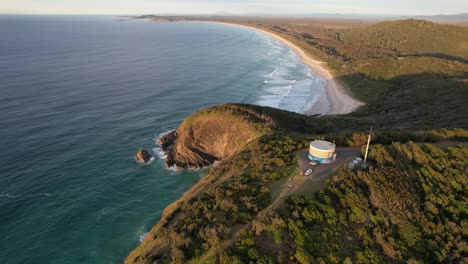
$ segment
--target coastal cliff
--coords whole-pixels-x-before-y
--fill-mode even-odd
[[[464,186],[468,180],[465,165],[468,159],[468,147],[464,144],[446,142],[441,146],[411,142],[415,135],[407,132],[382,131],[375,135],[368,157],[369,169],[364,171],[341,168],[326,175],[330,179],[316,178],[311,180],[299,175],[298,158],[314,137],[327,132],[322,118],[304,116],[272,108],[230,104],[203,109],[186,119],[178,129],[162,138],[161,142],[171,159],[168,163],[181,167],[193,167],[202,166],[216,160],[221,161],[177,201],[166,207],[161,218],[138,247],[130,253],[124,263],[248,263],[252,261],[259,263],[425,263],[434,260],[441,263],[461,263],[466,252],[466,244],[460,234],[463,228],[463,212],[456,208],[466,203]],[[428,131],[422,141],[456,139],[462,141],[468,140],[468,132],[463,129]],[[359,146],[366,138],[361,132],[347,135],[326,135],[340,145]],[[439,193],[439,197],[434,197],[433,192]]]
[[[145,239],[126,259],[126,263],[458,263],[466,262],[467,251],[466,236],[466,186],[468,182],[466,165],[468,161],[466,105],[466,50],[458,43],[466,43],[466,28],[442,25],[412,20],[388,22],[372,25],[323,29],[323,25],[306,27],[294,21],[275,21],[258,19],[247,22],[232,18],[229,22],[251,25],[276,33],[325,61],[366,105],[354,113],[345,116],[309,117],[275,109],[245,105],[223,105],[201,110],[185,120],[178,129],[162,138],[160,143],[168,154],[167,165],[185,168],[204,166],[221,161],[178,200],[165,209],[161,218]],[[350,157],[359,155],[359,146],[366,143],[367,136],[363,133],[372,124],[376,129],[367,158],[368,169],[349,169],[345,158],[331,170],[317,178],[308,179],[300,175],[299,159],[306,153],[309,142],[318,136],[336,142],[338,157],[351,152]]]
[[[158,142],[167,155],[166,166],[170,167],[185,168],[201,168],[207,166],[231,156],[241,150],[248,144],[260,136],[271,132],[274,130],[289,130],[294,129],[319,131],[324,129],[317,119],[311,118],[285,111],[271,108],[248,105],[232,104],[225,104],[204,109],[197,112],[184,120],[179,128],[160,138]]]

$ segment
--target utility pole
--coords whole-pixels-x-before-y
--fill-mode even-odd
[[[368,152],[371,138],[372,130],[373,127],[371,126],[370,132],[368,138],[366,150],[364,158],[364,164],[366,163],[367,159]]]

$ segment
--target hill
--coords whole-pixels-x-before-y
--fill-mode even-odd
[[[413,19],[364,24],[356,22],[345,25],[341,22],[288,19],[251,19],[231,18],[228,22],[244,24],[270,31],[289,40],[313,56],[327,62],[338,78],[348,86],[354,96],[367,103],[364,107],[342,119],[357,118],[371,122],[387,128],[418,129],[428,129],[450,127],[468,127],[466,100],[468,96],[468,27],[438,24],[426,21]]]
[[[222,21],[254,26],[283,36],[314,56],[326,61],[341,81],[347,84],[352,93],[368,104],[356,112],[342,116],[310,117],[270,108],[247,105],[223,105],[202,110],[187,119],[166,140],[170,157],[206,154],[211,156],[207,163],[174,158],[176,166],[187,167],[210,164],[215,160],[221,161],[201,180],[179,200],[167,207],[162,217],[143,242],[126,258],[126,263],[434,263],[465,263],[468,254],[467,237],[467,194],[468,134],[467,127],[468,69],[466,49],[467,37],[466,28],[444,25],[418,20],[410,20],[360,24],[335,23],[331,21],[314,21],[305,19],[243,18],[222,18]],[[360,133],[371,124],[376,128],[369,154],[370,163],[368,170],[351,170],[344,165],[321,178],[307,179],[300,175],[299,157],[312,139],[321,138],[336,142],[345,152],[351,146],[354,154],[366,141],[366,134]]]
[[[339,169],[330,180],[323,182],[306,179],[299,175],[298,152],[307,147],[310,140],[326,130],[319,118],[302,116],[284,111],[248,105],[222,105],[200,111],[185,120],[176,132],[194,136],[193,141],[200,141],[205,135],[189,132],[194,128],[220,114],[225,120],[234,119],[257,128],[246,131],[263,131],[240,147],[236,146],[201,180],[179,200],[167,207],[161,219],[142,244],[129,255],[125,263],[242,263],[250,261],[261,263],[283,263],[287,260],[300,263],[320,262],[335,263],[350,261],[361,263],[402,262],[407,260],[425,262],[435,259],[439,262],[459,262],[467,252],[462,231],[465,225],[467,203],[466,194],[466,165],[468,161],[468,147],[451,143],[449,148],[441,148],[431,144],[401,143],[387,143],[394,141],[388,132],[375,134],[375,143],[385,142],[389,145],[374,145],[370,152],[371,165],[369,171],[354,171],[344,168]],[[363,144],[359,134],[348,135],[321,134],[340,144],[357,145]],[[430,132],[431,137],[467,139],[467,130]],[[231,128],[220,124],[224,129],[216,128],[219,137],[234,136]],[[417,139],[412,135],[395,134],[400,136],[399,140]],[[289,189],[291,177],[298,188]],[[291,120],[289,128],[282,125],[284,120]]]
[[[390,55],[394,54],[407,56],[414,54],[440,54],[457,57],[464,59],[468,59],[468,27],[464,27],[438,24],[423,20],[408,19],[408,20],[391,21],[383,22],[368,27],[355,29],[344,31],[339,35],[340,40],[348,44],[383,50],[387,51]]]
[[[466,100],[468,96],[468,27],[439,24],[423,20],[412,19],[378,22],[370,20],[326,18],[289,17],[195,16],[166,17],[174,21],[188,20],[193,21],[211,21],[232,23],[254,27],[274,33],[290,41],[313,57],[326,62],[339,80],[346,85],[354,96],[367,104],[357,111],[346,116],[334,117],[333,121],[352,126],[359,119],[358,123],[376,124],[385,129],[426,129],[468,127]]]
[[[417,16],[413,18],[427,20],[433,22],[447,24],[459,25],[468,26],[468,13],[459,13],[461,14],[443,15],[422,16]],[[399,18],[402,19],[404,18]]]
[[[178,129],[161,138],[159,142],[167,153],[166,165],[170,167],[175,166],[181,168],[201,168],[212,164],[227,157],[231,156],[244,148],[247,144],[263,135],[278,130],[293,130],[305,133],[312,131],[316,133],[320,131],[324,131],[324,123],[318,119],[304,116],[273,108],[266,108],[249,105],[226,104],[203,109],[185,119]]]

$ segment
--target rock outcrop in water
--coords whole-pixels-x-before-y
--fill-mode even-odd
[[[137,152],[136,157],[138,161],[146,164],[147,163],[151,160],[152,157],[146,149],[142,148]]]
[[[320,127],[316,122],[310,123],[310,120],[301,115],[276,109],[249,105],[231,104],[225,104],[204,109],[197,112],[184,120],[178,129],[171,132],[160,138],[158,142],[167,155],[166,166],[170,167],[185,168],[200,168],[211,165],[216,161],[224,159],[236,153],[244,148],[248,143],[262,135],[275,129],[304,128],[310,128],[317,129]]]

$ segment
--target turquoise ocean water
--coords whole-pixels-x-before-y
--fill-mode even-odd
[[[154,143],[160,134],[176,128],[185,117],[201,108],[221,103],[240,102],[272,106],[298,112],[304,111],[323,90],[324,81],[309,70],[292,51],[269,36],[236,26],[197,22],[156,23],[147,21],[126,21],[113,17],[81,16],[0,16],[0,263],[119,263],[139,242],[139,238],[156,223],[165,207],[179,197],[204,175],[205,171],[178,171],[165,168]],[[153,151],[157,158],[149,165],[138,165],[134,159],[134,153],[142,146]]]

